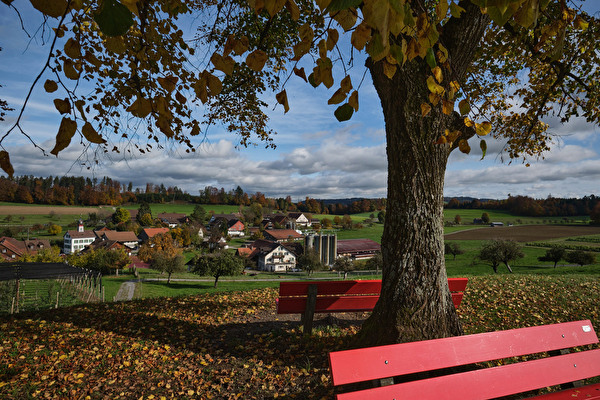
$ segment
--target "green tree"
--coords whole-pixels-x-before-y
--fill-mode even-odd
[[[167,274],[168,276],[167,284],[170,284],[172,274],[185,271],[185,259],[181,253],[171,254],[167,252],[163,251],[159,251],[154,253],[152,258],[151,265],[152,268]]]
[[[138,208],[138,212],[136,218],[140,225],[145,226],[151,226],[153,223],[153,219],[151,209],[148,203],[144,202],[142,202]]]
[[[489,224],[490,222],[490,217],[488,213],[487,212],[483,212],[485,213],[482,213],[481,219],[484,224]]]
[[[596,263],[595,262],[595,255],[590,252],[580,250],[568,251],[565,256],[565,259],[568,263],[575,264],[582,266]]]
[[[384,223],[385,219],[386,212],[383,210],[379,212],[377,216],[380,223]]]
[[[382,237],[382,252],[385,265],[381,295],[373,313],[363,325],[360,336],[363,345],[406,341],[461,334],[460,324],[446,282],[443,246],[443,186],[447,160],[454,149],[470,153],[469,139],[476,137],[485,156],[488,133],[505,141],[508,158],[532,158],[548,150],[551,136],[541,118],[552,114],[564,122],[575,115],[598,124],[600,70],[596,45],[600,38],[599,20],[581,11],[578,2],[566,0],[478,0],[451,2],[447,0],[363,1],[228,1],[208,3],[171,0],[167,8],[163,2],[111,2],[112,7],[100,6],[96,0],[80,2],[35,2],[35,7],[47,17],[60,19],[56,35],[64,36],[61,52],[51,48],[49,64],[58,76],[46,80],[44,87],[51,94],[59,89],[55,79],[61,78],[60,92],[54,98],[57,111],[63,114],[52,155],[65,149],[79,128],[86,141],[110,151],[112,145],[103,136],[113,132],[135,142],[141,154],[153,148],[121,125],[125,118],[135,129],[144,124],[150,139],[160,143],[163,136],[194,150],[192,138],[202,131],[193,111],[199,102],[204,103],[204,122],[208,125],[220,122],[239,137],[242,146],[259,139],[272,146],[272,132],[268,129],[264,91],[271,90],[286,112],[290,106],[285,86],[291,73],[315,86],[336,90],[327,102],[336,106],[334,114],[339,121],[349,120],[359,107],[359,94],[346,66],[362,50],[367,58],[365,64],[381,102],[385,121],[388,174],[387,216]],[[195,13],[199,31],[195,42],[204,55],[195,55],[176,24],[181,13]],[[64,85],[81,77],[93,78],[98,90],[77,92],[78,85]],[[11,176],[13,171],[7,151],[0,150],[0,167]],[[22,129],[20,116],[0,139],[0,144]],[[193,64],[198,59],[211,61],[205,68]],[[308,77],[301,63],[309,66]],[[94,119],[86,116],[92,107]]]
[[[304,254],[300,255],[297,260],[298,265],[302,270],[306,271],[309,276],[316,271],[322,270],[324,267],[320,259],[319,255],[313,248],[305,249]]]
[[[57,246],[52,246],[49,248],[44,248],[40,250],[34,254],[26,253],[18,260],[24,262],[30,262],[53,263],[63,263],[64,261],[60,253],[60,248]]]
[[[566,248],[559,246],[554,246],[544,252],[546,253],[542,256],[538,257],[538,261],[547,262],[554,262],[554,268],[556,268],[557,264],[560,260],[564,259],[566,255]]]
[[[334,261],[333,268],[335,270],[343,273],[343,277],[344,281],[347,277],[347,274],[355,269],[355,266],[353,262],[349,257],[345,256],[343,257],[339,257]]]
[[[217,288],[218,281],[221,276],[233,276],[241,274],[244,267],[244,263],[242,259],[227,251],[222,251],[218,252],[200,255],[199,255],[194,258],[191,263],[191,271],[202,276],[212,276],[215,278],[214,287]]]
[[[323,229],[331,229],[333,226],[332,220],[326,217],[325,217],[320,220]]]
[[[120,207],[117,207],[113,216],[113,222],[117,224],[126,223],[130,221],[131,217],[131,215],[128,210]]]
[[[383,259],[380,251],[377,251],[373,257],[367,260],[366,264],[366,268],[371,270],[375,270],[378,272],[383,269]]]
[[[194,208],[192,213],[190,217],[193,221],[201,223],[204,223],[206,219],[206,212],[204,208],[200,205],[196,205]]]
[[[122,268],[128,264],[130,260],[124,249],[108,250],[100,248],[100,249],[91,250],[75,254],[69,255],[68,260],[70,264],[83,268],[100,271],[104,275],[114,274],[118,269]]]
[[[497,267],[502,263],[506,266],[509,272],[513,272],[509,262],[524,257],[524,254],[516,241],[510,240],[492,240],[483,245],[479,253],[479,258],[484,261],[489,262],[496,274],[497,272]]]
[[[51,224],[48,229],[48,233],[51,235],[60,235],[62,232],[62,227],[56,224]]]
[[[596,203],[590,214],[591,223],[595,224],[600,225],[600,201]]]
[[[452,258],[455,259],[457,255],[464,254],[464,250],[461,249],[459,244],[455,242],[445,242],[445,254],[450,254],[454,257]]]

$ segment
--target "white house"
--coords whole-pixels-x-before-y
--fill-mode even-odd
[[[63,250],[64,254],[71,254],[80,251],[84,248],[92,243],[98,236],[92,231],[84,231],[83,221],[79,221],[78,230],[69,230],[65,233],[64,238]]]
[[[281,244],[265,240],[257,240],[249,247],[256,251],[256,257],[258,270],[273,272],[285,272],[296,267],[296,257],[294,253]]]
[[[302,227],[306,228],[311,226],[311,222],[303,213],[299,212],[291,212],[289,213],[288,214],[288,228],[290,229],[294,229],[294,230],[299,228]]]

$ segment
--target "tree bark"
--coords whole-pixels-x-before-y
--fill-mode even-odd
[[[367,64],[382,104],[386,128],[388,167],[388,191],[384,230],[382,238],[383,278],[381,294],[372,314],[365,322],[357,338],[357,346],[371,346],[460,335],[462,331],[448,286],[444,256],[443,225],[443,191],[445,170],[449,154],[455,146],[434,144],[445,129],[457,129],[457,115],[445,115],[435,106],[425,118],[421,114],[421,104],[428,101],[427,77],[431,75],[431,68],[419,57],[399,68],[391,80],[385,76],[381,62],[375,63],[369,60]],[[462,82],[488,21],[487,16],[482,15],[479,8],[465,4],[467,10],[463,18],[447,23],[442,40],[453,41],[444,45],[449,49],[452,71],[444,80],[445,86],[452,80]],[[463,130],[463,137],[467,138],[473,135]]]

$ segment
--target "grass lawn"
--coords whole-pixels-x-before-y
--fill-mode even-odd
[[[275,313],[276,289],[267,288],[247,291],[210,293],[183,297],[168,297],[127,302],[92,304],[0,318],[0,398],[22,399],[26,398],[153,399],[168,398],[187,399],[206,398],[313,399],[334,398],[327,356],[329,352],[349,348],[352,338],[360,328],[360,320],[352,321],[339,314],[334,318],[317,319],[312,336],[303,338],[298,317],[285,319]],[[591,320],[596,332],[600,332],[600,279],[596,276],[581,275],[572,276],[504,275],[472,276],[458,312],[464,330],[467,334],[586,319]]]

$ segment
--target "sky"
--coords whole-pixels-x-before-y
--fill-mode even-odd
[[[285,115],[281,106],[268,109],[270,127],[278,133],[274,138],[277,149],[266,148],[260,144],[246,148],[237,146],[237,137],[217,126],[210,129],[206,138],[197,144],[197,153],[187,154],[184,149],[171,145],[144,156],[109,154],[91,169],[82,165],[81,148],[76,140],[57,157],[44,155],[24,136],[14,131],[2,144],[9,153],[16,175],[108,177],[144,189],[147,183],[176,186],[195,196],[207,185],[230,190],[238,186],[250,193],[261,192],[270,197],[283,197],[290,195],[294,201],[302,200],[307,196],[320,199],[359,197],[376,198],[385,197],[387,189],[387,168],[383,114],[379,100],[367,74],[359,91],[360,109],[349,122],[340,123],[333,116],[336,106],[327,106],[327,100],[334,92],[326,92],[322,87],[315,89],[293,75],[286,85],[291,110]],[[448,163],[444,192],[445,197],[462,196],[503,199],[510,195],[525,195],[536,198],[557,197],[580,197],[592,194],[600,195],[600,128],[577,118],[564,125],[554,119],[546,119],[556,139],[542,161],[531,160],[528,168],[518,159],[509,164],[500,152],[505,144],[489,139],[487,155],[482,162],[477,138],[473,139],[469,156],[454,150]],[[26,0],[16,0],[14,4],[21,10],[25,27],[34,38],[29,39],[22,29],[16,14],[0,3],[0,99],[6,100],[16,111],[10,112],[0,124],[0,136],[4,135],[15,120],[31,84],[42,68],[48,52],[47,34],[37,31],[39,23]],[[22,125],[27,133],[48,152],[53,148],[60,118],[52,102],[55,96],[45,93],[42,86],[50,72],[46,72],[36,87],[24,113]],[[363,78],[364,68],[357,64],[350,75],[355,86]],[[587,2],[587,12],[600,13],[600,0]],[[271,104],[275,104],[273,93],[264,98]],[[57,20],[50,20],[51,26],[57,25]]]

